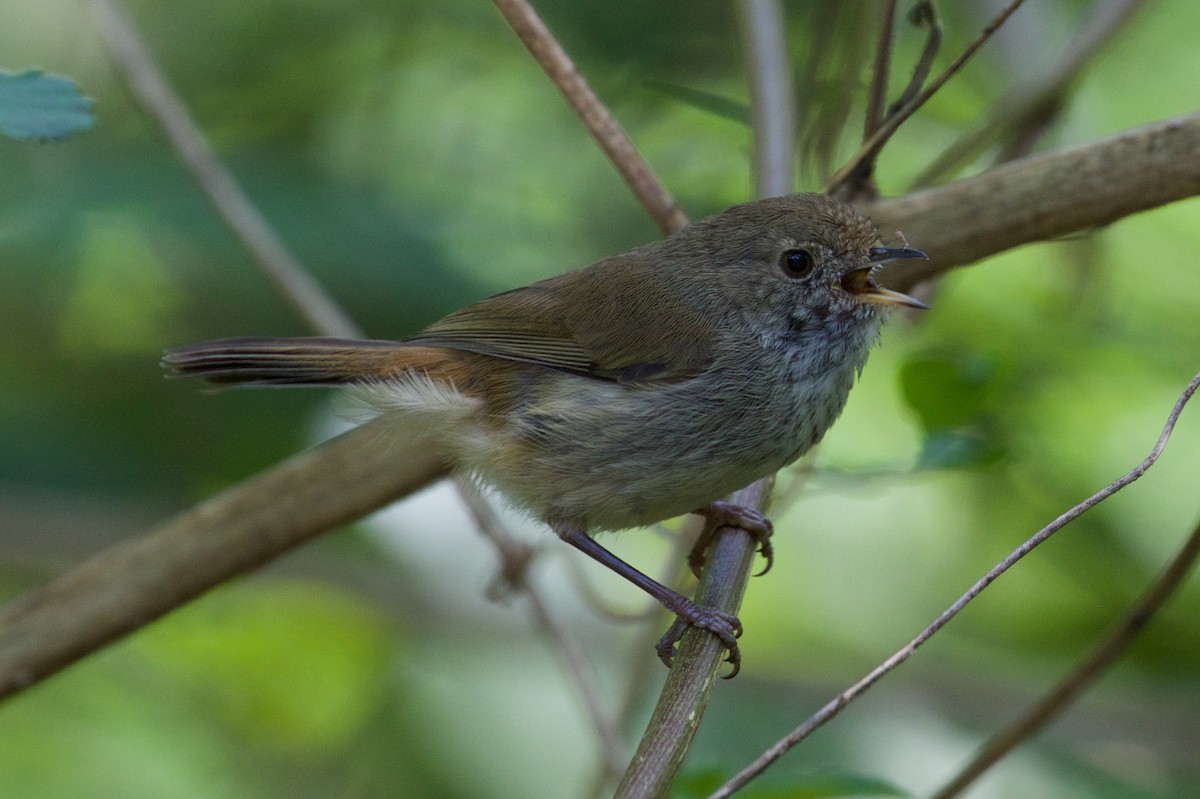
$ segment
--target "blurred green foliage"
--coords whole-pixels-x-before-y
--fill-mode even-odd
[[[886,797],[907,796],[905,792],[885,782],[850,774],[831,775],[808,775],[782,780],[767,777],[756,781],[737,794],[752,799],[835,799],[839,797]],[[728,775],[714,770],[690,774],[680,780],[677,786],[680,796],[698,799],[703,799],[722,786],[728,780]]]
[[[1023,538],[1142,459],[1200,358],[1199,206],[1191,200],[1066,241],[1019,249],[955,273],[939,285],[931,313],[894,321],[809,474],[782,477],[775,570],[752,583],[744,608],[744,674],[719,688],[689,762],[693,785],[735,769],[896,648]],[[264,573],[222,589],[0,707],[0,797],[558,797],[583,795],[595,776],[598,747],[572,683],[522,607],[486,603],[495,557],[440,493],[408,510],[326,538]],[[649,240],[656,231],[490,5],[480,0],[338,3],[314,0],[218,3],[128,5],[148,43],[236,177],[306,265],[373,337],[401,337],[460,305]],[[4,64],[70,74],[95,101],[96,128],[49,148],[0,139],[0,597],[14,596],[112,542],[309,444],[333,426],[324,392],[208,392],[163,379],[156,362],[163,347],[228,335],[309,333],[239,248],[115,74],[86,13],[61,0],[8,0],[0,41]],[[852,795],[896,787],[920,795],[946,779],[979,741],[1061,676],[1152,579],[1195,522],[1200,429],[1190,409],[1158,467],[1141,482],[1079,521],[1001,580],[904,668],[783,762],[756,796]],[[747,101],[732,5],[547,1],[537,6],[691,216],[701,216],[750,197],[749,133],[730,111]],[[1081,705],[999,768],[979,795],[1194,797],[1199,784],[1200,598],[1194,580]],[[1055,147],[1195,109],[1197,5],[1186,0],[1151,5],[1089,72],[1043,147]],[[886,150],[879,178],[885,191],[899,191],[949,142],[978,122],[1004,90],[1055,62],[1088,2],[1028,5]],[[790,9],[808,167],[798,188],[820,188],[820,164],[853,151],[872,33],[869,5],[824,3]],[[563,575],[564,552],[538,568],[556,612],[581,638],[613,706],[652,653],[633,628],[597,619]],[[948,54],[975,36],[985,3],[944,4]],[[654,536],[626,535],[612,541],[620,554],[649,567],[664,549]],[[897,42],[896,84],[923,43],[906,30]],[[586,570],[604,596],[638,606],[628,588]],[[650,671],[633,716],[641,719],[662,673]]]

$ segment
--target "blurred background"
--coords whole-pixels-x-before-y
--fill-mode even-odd
[[[1028,535],[1144,458],[1179,392],[1200,366],[1200,205],[1193,199],[1063,241],[1024,248],[950,274],[933,292],[933,311],[890,324],[841,420],[809,463],[779,478],[775,569],[752,582],[743,608],[745,666],[736,681],[719,684],[678,789],[686,796],[736,769],[897,648]],[[586,797],[599,775],[599,746],[573,682],[521,599],[488,600],[498,561],[449,488],[440,486],[222,588],[0,706],[0,797]],[[330,395],[324,391],[207,393],[161,376],[162,348],[223,336],[309,334],[198,193],[153,121],[135,105],[82,4],[65,0],[1,0],[0,69],[36,67],[72,76],[95,101],[95,129],[57,144],[0,143],[0,599],[6,599],[340,429]],[[491,5],[481,0],[212,2],[125,5],[214,146],[297,255],[372,337],[403,337],[459,306],[653,239],[657,232]],[[836,795],[894,788],[920,795],[944,782],[984,738],[1065,674],[1157,574],[1200,517],[1200,410],[1189,409],[1159,465],[1137,484],[1087,515],[1004,577],[905,666],[777,766],[765,784],[786,792],[825,784]],[[735,118],[748,93],[731,4],[541,0],[537,7],[692,218],[750,198],[749,129]],[[998,767],[973,797],[1187,797],[1200,789],[1200,591],[1194,577],[1116,667],[1069,714]],[[1199,5],[1165,0],[1145,6],[1084,73],[1038,149],[1076,144],[1197,108]],[[1097,2],[1031,3],[886,149],[878,177],[884,193],[901,193],[950,143],[985,123],[999,98],[1052,70]],[[668,620],[617,623],[581,597],[581,590],[623,613],[643,610],[643,597],[523,521],[511,521],[524,539],[546,546],[535,573],[557,616],[582,643],[612,714],[623,709],[634,742],[665,673],[650,647]],[[873,3],[812,3],[789,8],[804,133],[800,189],[815,190],[857,141],[875,29]],[[622,556],[654,573],[671,573],[669,537],[638,532],[605,539]],[[974,37],[997,3],[945,3],[945,62]],[[897,92],[924,42],[921,32],[901,26],[893,85]]]

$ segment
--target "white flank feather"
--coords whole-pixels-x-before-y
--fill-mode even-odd
[[[377,380],[354,385],[347,388],[348,406],[342,411],[351,421],[362,422],[377,416],[394,415],[407,421],[426,423],[439,427],[445,424],[464,419],[476,413],[482,405],[482,400],[461,394],[452,384],[434,379],[421,371],[385,380]]]

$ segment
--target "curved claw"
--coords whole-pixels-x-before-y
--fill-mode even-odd
[[[761,538],[758,553],[765,559],[765,566],[753,576],[762,576],[766,574],[771,570],[774,560],[774,548],[769,538]]]
[[[670,669],[676,650],[676,645],[689,625],[681,617],[676,617],[676,619],[656,644],[655,648],[661,661]]]

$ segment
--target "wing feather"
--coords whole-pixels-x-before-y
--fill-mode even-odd
[[[693,296],[684,294],[679,281],[651,273],[662,267],[652,258],[636,257],[637,252],[608,259],[593,266],[495,296],[446,316],[411,339],[411,343],[483,354],[591,377],[633,384],[687,379],[699,373],[710,361],[718,327]]]

